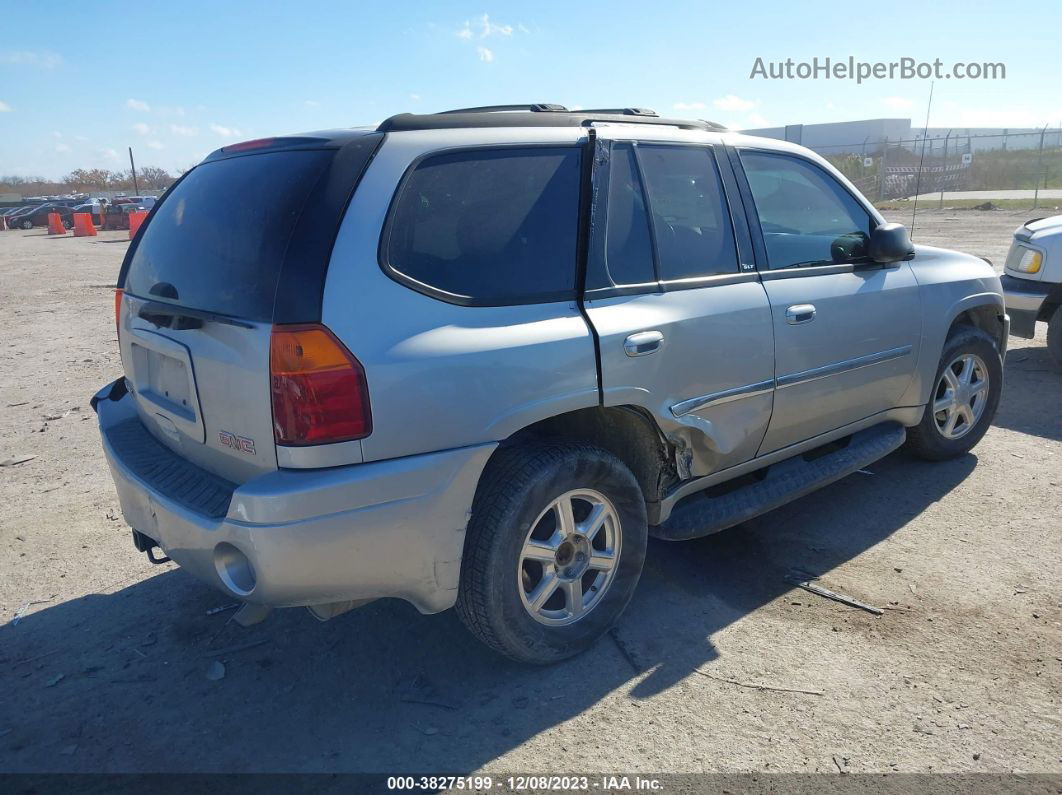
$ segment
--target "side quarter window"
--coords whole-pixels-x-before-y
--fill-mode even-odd
[[[770,270],[776,269],[861,262],[865,260],[873,219],[846,189],[829,174],[811,162],[794,156],[745,150],[740,152],[740,158],[755,204],[767,252]]]
[[[406,177],[391,208],[380,250],[385,271],[414,289],[453,303],[496,305],[572,299],[574,295],[579,207],[581,149],[574,147],[511,148],[459,150],[432,155],[421,160]]]

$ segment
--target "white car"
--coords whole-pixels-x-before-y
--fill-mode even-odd
[[[1011,318],[1011,333],[1022,338],[1034,338],[1036,321],[1048,322],[1048,349],[1057,363],[1062,367],[1062,215],[1030,220],[1017,229],[1005,265],[1005,273],[1002,278],[1007,311]]]

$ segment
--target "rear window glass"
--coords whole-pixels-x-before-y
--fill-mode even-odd
[[[331,150],[302,150],[241,156],[202,164],[187,175],[157,209],[140,240],[130,262],[124,287],[131,294],[193,308],[260,321],[271,321],[278,279],[291,234],[309,195],[335,153]]]
[[[423,159],[407,178],[393,209],[385,246],[385,264],[399,275],[449,296],[486,304],[498,304],[569,298],[573,294],[576,266],[580,164],[579,149],[544,147],[529,149],[507,149],[452,152]]]

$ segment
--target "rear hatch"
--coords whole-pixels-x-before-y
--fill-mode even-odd
[[[277,467],[270,390],[270,336],[273,323],[312,323],[319,320],[321,290],[337,228],[360,170],[335,169],[352,158],[341,155],[351,142],[328,146],[328,139],[301,138],[259,142],[219,151],[185,175],[157,204],[127,254],[119,281],[119,341],[125,373],[142,423],[160,442],[200,467],[237,484]],[[363,169],[378,141],[353,146]]]

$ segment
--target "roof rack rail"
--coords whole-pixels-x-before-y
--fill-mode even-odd
[[[464,113],[476,113],[517,111],[540,112],[569,112],[568,108],[560,104],[548,103],[533,103],[531,104],[497,105],[473,107],[441,111],[436,115]]]
[[[536,105],[502,105],[450,110],[431,114],[398,114],[385,120],[376,128],[378,132],[389,132],[440,129],[507,127],[572,127],[589,126],[595,123],[634,124],[669,126],[681,129],[721,132],[728,128],[714,122],[700,120],[661,118],[653,111],[641,108],[570,110],[561,105],[540,104]]]
[[[605,114],[628,115],[648,117],[658,117],[659,115],[656,111],[646,108],[629,107],[625,108],[609,108],[581,109],[575,112],[586,114]]]

